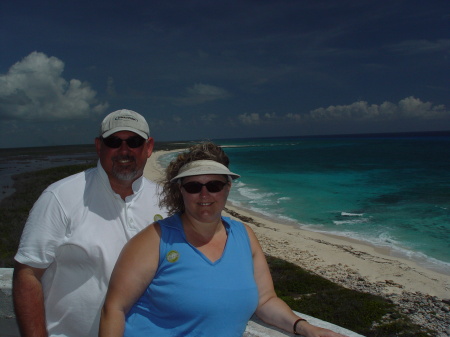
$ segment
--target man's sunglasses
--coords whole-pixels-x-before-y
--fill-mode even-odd
[[[122,139],[118,137],[112,136],[110,136],[106,138],[101,137],[102,140],[105,145],[110,148],[119,148],[122,144],[122,142],[126,142],[127,146],[130,148],[137,148],[143,145],[146,140],[142,137],[138,136],[134,136],[126,139]]]
[[[205,184],[203,184],[199,182],[194,182],[194,181],[183,184],[182,186],[185,190],[187,193],[192,194],[200,193],[200,190],[201,192],[203,186],[206,186],[208,192],[212,193],[216,193],[222,191],[225,185],[227,185],[227,182],[225,182],[217,180],[212,180],[214,181],[210,181]]]

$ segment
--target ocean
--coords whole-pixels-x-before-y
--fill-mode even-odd
[[[391,254],[412,259],[430,269],[450,274],[450,132],[412,134],[277,138],[219,140],[214,141],[223,146],[230,159],[230,169],[242,176],[234,183],[229,200],[234,206],[250,210],[275,221],[290,224],[304,229],[356,239],[380,247],[389,248]],[[169,154],[160,158],[163,167],[173,158],[174,154]]]

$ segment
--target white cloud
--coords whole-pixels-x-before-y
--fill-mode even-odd
[[[346,105],[342,105],[330,106],[326,108],[320,108],[313,110],[308,113],[290,113],[280,116],[275,113],[267,113],[263,114],[255,113],[247,113],[239,115],[238,119],[242,124],[251,125],[256,125],[268,122],[280,122],[288,120],[297,123],[317,122],[338,121],[389,121],[410,119],[411,120],[436,120],[450,117],[450,111],[446,110],[445,105],[434,105],[430,102],[423,102],[419,99],[411,96],[401,100],[397,103],[385,102],[379,105],[375,104],[370,104],[365,101],[359,101]]]
[[[180,116],[174,116],[176,115],[172,116],[173,123],[174,122],[177,124],[181,123],[182,119]]]
[[[116,96],[117,94],[115,86],[114,79],[112,77],[108,77],[107,82],[107,89],[106,91],[109,96],[112,97]]]
[[[174,102],[178,105],[197,105],[202,104],[206,102],[213,101],[221,99],[225,99],[231,96],[229,92],[226,90],[213,85],[199,83],[194,85],[191,87],[186,88],[186,92],[183,97],[175,98]]]
[[[424,102],[411,96],[400,101],[398,105],[399,111],[400,114],[406,117],[414,117],[424,119],[436,119],[448,116],[450,116],[450,111],[446,110],[444,105],[439,105],[435,106],[430,102]]]
[[[272,112],[274,113],[265,113],[264,116],[265,119],[276,119],[279,117],[275,114],[277,113]]]
[[[218,116],[216,114],[212,113],[210,114],[203,115],[199,118],[206,124],[209,124],[213,122]]]
[[[5,75],[0,75],[0,118],[4,119],[56,120],[66,119],[85,118],[89,117],[91,113],[98,114],[102,113],[109,107],[107,103],[99,104],[94,91],[89,84],[76,79],[66,80],[61,76],[64,69],[64,63],[56,57],[49,57],[39,52],[33,52],[22,60],[13,65]]]
[[[257,113],[245,113],[238,116],[238,118],[241,123],[249,125],[255,124],[259,124],[261,120],[259,114]]]
[[[380,105],[373,104],[369,105],[366,101],[361,101],[355,102],[349,105],[344,105],[330,106],[326,108],[319,108],[311,111],[305,115],[303,119],[320,120],[389,120],[409,118],[420,119],[436,119],[450,116],[450,112],[446,110],[444,105],[433,106],[432,102],[423,102],[419,99],[412,96],[400,100],[398,103],[385,102]]]
[[[440,39],[435,41],[431,41],[422,39],[423,40],[407,40],[395,45],[388,46],[389,49],[403,54],[420,54],[424,53],[445,52],[449,53],[450,49],[450,39]]]
[[[288,113],[285,117],[289,120],[300,121],[303,119],[303,115],[299,114]]]

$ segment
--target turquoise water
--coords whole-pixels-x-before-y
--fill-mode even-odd
[[[241,178],[235,181],[229,200],[237,206],[254,211],[278,221],[293,223],[303,228],[354,238],[379,246],[392,248],[393,254],[409,257],[429,267],[450,274],[450,133],[445,134],[373,137],[284,138],[233,140],[220,140],[215,142],[224,146],[230,158],[232,171],[240,174]]]

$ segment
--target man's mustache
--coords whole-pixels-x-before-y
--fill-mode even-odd
[[[127,161],[131,161],[135,162],[136,160],[137,159],[133,156],[126,155],[122,155],[120,156],[116,156],[111,159],[114,161],[120,161],[124,160]]]

